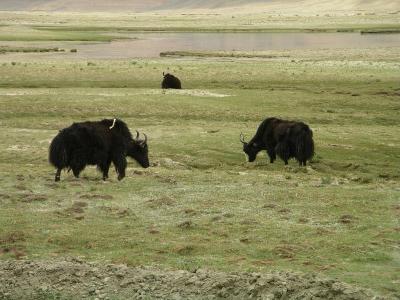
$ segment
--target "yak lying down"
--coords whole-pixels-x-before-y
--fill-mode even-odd
[[[122,121],[118,119],[105,119],[101,121],[89,121],[78,123],[74,123],[69,127],[62,129],[52,141],[49,150],[49,161],[57,170],[55,176],[55,182],[60,180],[61,170],[65,169],[72,170],[75,177],[78,178],[81,171],[88,165],[97,165],[98,169],[102,172],[103,180],[107,180],[110,163],[114,164],[119,180],[124,178],[127,165],[126,156],[129,156],[136,160],[141,166],[145,168],[149,167],[147,136],[144,134],[144,140],[139,139],[139,132],[134,140],[126,124]]]
[[[169,73],[166,73],[166,75],[163,71],[163,80],[161,85],[162,87],[162,89],[180,89],[182,88],[181,83],[181,81],[175,76]]]

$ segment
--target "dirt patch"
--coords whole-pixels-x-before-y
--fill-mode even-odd
[[[292,259],[295,257],[297,250],[293,245],[281,245],[276,247],[275,246],[273,253],[274,251],[274,254],[281,258],[286,259]]]
[[[374,95],[379,95],[394,96],[400,96],[400,92],[383,91],[382,91],[374,93]]]
[[[117,217],[122,218],[129,216],[132,214],[131,210],[128,208],[114,207],[106,206],[102,206],[99,208],[108,214],[108,215]]]
[[[37,261],[0,261],[0,299],[40,298],[45,295],[50,299],[89,299],[110,299],[246,299],[385,299],[381,297],[374,297],[373,292],[330,279],[322,278],[312,275],[285,272],[263,273],[227,273],[198,269],[192,272],[186,271],[161,270],[154,267],[129,267],[122,265],[84,262],[78,259],[69,259],[65,260]],[[192,251],[192,247],[183,247],[175,251]]]
[[[87,209],[88,205],[86,202],[80,201],[75,201],[72,205],[72,206],[65,209],[61,211],[57,211],[56,214],[66,217],[73,217],[78,220],[83,220],[85,211]]]
[[[19,191],[25,191],[29,189],[26,187],[27,186],[21,183],[19,183],[15,185],[14,188]]]
[[[16,259],[20,259],[26,255],[24,250],[25,250],[24,242],[26,241],[25,235],[23,232],[19,231],[13,231],[15,232],[10,232],[4,235],[0,236],[0,256],[4,254],[9,254],[13,255]],[[2,299],[1,296],[0,299]]]
[[[176,185],[177,183],[177,182],[174,176],[170,175],[163,175],[155,174],[154,176],[159,182],[164,183]]]
[[[176,200],[170,197],[166,196],[165,197],[157,198],[148,200],[147,202],[149,207],[154,209],[166,206],[173,206],[176,204]]]
[[[113,198],[113,196],[109,195],[92,194],[91,194],[83,194],[79,196],[80,198],[85,199],[93,199],[108,200],[112,200]]]
[[[25,235],[23,232],[19,231],[14,231],[16,232],[12,232],[5,234],[6,235],[0,237],[0,244],[3,245],[11,244],[15,244],[19,242],[24,242],[25,240]]]
[[[343,224],[349,224],[354,222],[355,218],[351,215],[343,215],[339,218],[339,222]]]
[[[195,246],[193,245],[179,245],[173,248],[173,252],[174,252],[180,255],[188,255],[192,253],[195,249]]]
[[[180,222],[177,226],[177,227],[185,229],[191,228],[195,225],[194,224],[191,220],[186,220],[182,222]]]
[[[0,194],[0,201],[3,200],[7,200],[11,198],[11,196],[7,194],[1,193]]]
[[[25,180],[24,175],[20,174],[18,174],[17,176],[16,174],[16,179],[19,181],[24,181]]]
[[[38,194],[33,194],[27,193],[29,194],[24,194],[20,195],[20,200],[23,202],[29,203],[34,202],[40,202],[48,200],[48,197],[46,195]]]
[[[264,208],[273,209],[277,207],[277,205],[272,203],[268,203],[262,206],[262,208]]]
[[[198,214],[199,213],[195,210],[190,208],[187,208],[182,211],[186,214],[184,215],[193,216],[194,216]]]

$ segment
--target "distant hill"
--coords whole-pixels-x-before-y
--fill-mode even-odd
[[[0,10],[29,11],[35,10],[52,11],[69,11],[84,12],[111,11],[115,12],[124,11],[143,11],[152,10],[162,6],[163,2],[167,2],[162,0],[144,0],[140,1],[136,0],[0,0]]]
[[[217,9],[226,9],[232,7],[243,7],[247,10],[253,8],[254,12],[260,9],[272,9],[275,11],[279,11],[295,13],[296,11],[303,12],[307,10],[316,11],[339,11],[344,12],[348,10],[386,11],[400,10],[400,0],[206,0],[202,1],[196,0],[0,0],[0,10],[25,11],[41,10],[46,11],[92,12],[142,12],[158,10]]]

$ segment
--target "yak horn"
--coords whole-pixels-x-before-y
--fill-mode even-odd
[[[147,142],[147,135],[143,133],[144,137],[145,137],[144,141],[141,142],[140,145],[145,145]]]
[[[115,117],[113,120],[112,126],[109,127],[110,131],[113,127],[114,128],[116,121]]]
[[[140,139],[139,138],[139,134],[140,135],[138,131],[136,130],[137,135],[135,139],[136,140]]]
[[[245,144],[247,142],[245,142],[243,133],[240,134],[240,139],[241,143]]]

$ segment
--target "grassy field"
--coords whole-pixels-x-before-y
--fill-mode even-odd
[[[296,51],[274,52],[275,58],[240,58],[208,53],[202,58],[175,58],[87,61],[9,61],[3,56],[0,63],[0,221],[0,259],[27,257],[31,259],[70,256],[80,256],[88,260],[120,262],[132,265],[154,265],[190,270],[200,267],[222,270],[292,270],[321,273],[389,295],[399,295],[400,251],[400,201],[400,118],[400,66],[394,48],[375,50]],[[126,179],[119,183],[112,169],[109,181],[103,182],[95,168],[88,167],[78,181],[69,173],[62,173],[61,183],[54,183],[54,171],[47,161],[48,143],[60,129],[80,120],[96,120],[106,117],[120,117],[132,128],[148,134],[152,167],[144,170],[130,160]],[[281,160],[270,165],[262,152],[254,165],[246,163],[239,142],[240,132],[251,138],[260,122],[270,116],[303,120],[313,128],[316,146],[316,156],[308,168],[299,168],[293,160],[286,168]],[[185,90],[164,92],[159,89],[162,71],[168,70],[181,78]]]
[[[116,36],[110,36],[105,33],[154,31],[167,32],[337,32],[368,31],[372,32],[389,31],[398,32],[400,28],[400,12],[380,13],[356,13],[351,11],[347,14],[330,15],[326,14],[317,14],[304,16],[292,14],[288,15],[282,15],[269,11],[249,12],[238,10],[232,12],[206,13],[198,13],[179,11],[164,13],[142,13],[138,14],[122,13],[60,13],[38,12],[12,12],[0,11],[0,40],[51,40],[106,41]]]
[[[109,42],[112,40],[118,37],[98,31],[89,31],[91,30],[80,31],[64,29],[52,30],[51,28],[47,29],[41,28],[35,28],[31,26],[0,26],[0,41],[7,41],[28,42],[37,41],[41,42],[46,41],[79,41],[102,42]]]

